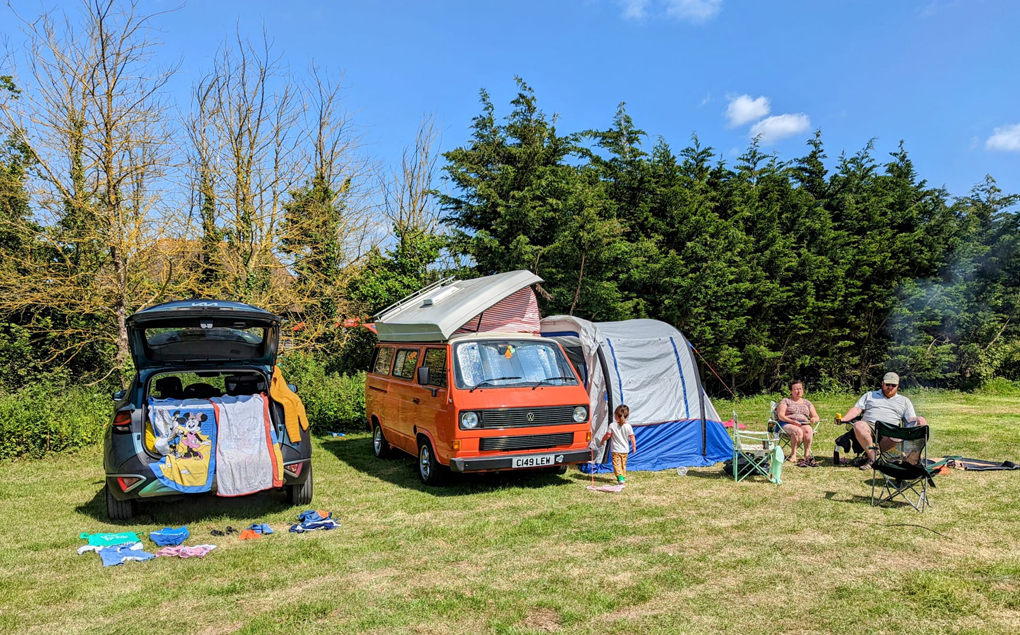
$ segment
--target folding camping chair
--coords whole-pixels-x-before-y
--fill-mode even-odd
[[[926,507],[931,505],[927,493],[928,484],[935,488],[933,477],[942,466],[946,464],[947,459],[929,465],[927,458],[927,446],[930,430],[929,426],[902,427],[882,422],[876,422],[875,444],[869,448],[876,451],[876,459],[873,464],[872,493],[872,507],[901,497],[919,512],[923,512]],[[882,439],[889,439],[895,441],[895,445],[884,453],[880,448]],[[876,472],[882,475],[883,483],[881,491],[877,492],[878,478]]]
[[[774,401],[770,401],[770,413],[767,425],[767,429],[773,436],[776,443],[785,449],[791,449],[791,440],[783,425],[779,420],[777,413],[778,403]],[[817,434],[820,421],[814,423],[812,427],[814,433]]]
[[[756,474],[764,476],[771,481],[770,466],[771,457],[776,447],[776,441],[773,433],[767,431],[759,431],[741,430],[737,418],[736,412],[733,412],[733,473],[735,482],[739,482],[752,475]]]

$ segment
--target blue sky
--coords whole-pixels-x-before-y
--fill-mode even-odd
[[[1020,192],[1020,45],[1020,3],[1003,0],[793,1],[713,0],[591,0],[416,2],[193,1],[158,19],[165,44],[160,55],[184,60],[174,86],[185,104],[189,84],[208,69],[217,46],[236,29],[256,40],[264,27],[292,70],[304,70],[312,59],[325,68],[345,72],[345,102],[364,131],[368,151],[383,161],[396,161],[424,113],[436,113],[443,131],[442,149],[452,149],[468,140],[470,119],[479,113],[478,90],[488,89],[500,115],[507,114],[517,74],[534,88],[543,111],[558,114],[562,131],[609,127],[618,103],[624,100],[635,123],[649,133],[648,149],[659,134],[677,151],[695,134],[730,159],[744,151],[753,132],[762,133],[765,148],[788,160],[805,152],[805,140],[820,127],[831,165],[841,151],[856,152],[874,137],[880,161],[903,139],[922,177],[961,196],[990,172],[1006,191]],[[142,0],[143,10],[179,7],[176,1]],[[24,15],[38,9],[35,1],[15,3]],[[74,3],[64,2],[50,5],[73,10]]]

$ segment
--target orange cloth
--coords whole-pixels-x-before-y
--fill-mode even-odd
[[[239,536],[239,540],[259,539],[263,535],[251,529],[244,529]]]
[[[300,438],[300,430],[310,428],[304,405],[298,395],[289,389],[279,367],[275,365],[271,382],[270,393],[271,398],[284,407],[285,424],[290,442],[298,442]]]

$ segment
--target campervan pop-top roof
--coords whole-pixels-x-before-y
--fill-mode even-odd
[[[505,298],[518,291],[544,280],[529,271],[520,270],[485,277],[456,281],[448,279],[426,287],[382,311],[374,320],[379,341],[404,342],[419,342],[446,341],[462,326]]]

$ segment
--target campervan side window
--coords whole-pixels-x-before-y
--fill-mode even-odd
[[[430,385],[438,387],[445,388],[447,384],[446,367],[446,348],[431,348],[426,350],[423,363],[424,366],[429,368]]]
[[[381,347],[377,349],[375,360],[373,364],[373,373],[381,375],[389,375],[391,363],[394,355],[394,349],[390,347]]]
[[[403,379],[413,379],[418,360],[419,350],[415,349],[401,349],[397,351],[393,371],[393,376]]]

